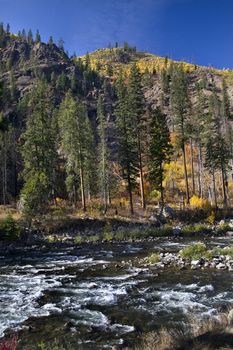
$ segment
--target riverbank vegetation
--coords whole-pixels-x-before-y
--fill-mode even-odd
[[[214,256],[219,256],[223,255],[224,256],[228,256],[233,259],[233,246],[228,246],[223,248],[217,247],[213,249],[207,249],[207,246],[203,243],[196,243],[194,244],[186,247],[180,251],[181,258],[185,258],[193,260],[204,258],[206,258],[210,259],[216,257]]]
[[[127,350],[133,349],[136,350],[189,350],[189,349],[196,350],[204,350],[231,349],[233,345],[233,341],[231,333],[232,327],[232,319],[230,313],[223,313],[206,320],[195,319],[195,317],[190,317],[190,321],[185,329],[169,329],[163,328],[156,332],[152,332],[144,335],[140,343],[132,348],[127,348]]]
[[[174,219],[167,218],[163,224],[157,220],[143,217],[132,217],[116,215],[104,215],[97,212],[93,215],[93,212],[82,215],[73,209],[54,207],[53,211],[39,219],[33,221],[29,229],[28,223],[24,216],[12,207],[1,207],[0,228],[0,240],[11,241],[17,240],[21,241],[26,239],[29,235],[41,237],[39,239],[49,243],[68,242],[76,244],[139,240],[144,239],[152,239],[158,237],[193,237],[198,236],[203,237],[213,235],[221,235],[227,233],[230,235],[233,230],[233,224],[231,219],[219,220],[212,221],[212,213],[204,220],[188,224],[181,219],[185,214],[179,211],[173,211]],[[219,212],[214,218],[218,217],[221,218],[223,213]],[[187,220],[189,212],[185,211]],[[186,222],[193,222],[189,218]],[[193,217],[193,210],[190,215]]]
[[[136,346],[128,347],[124,347],[125,350],[190,350],[188,349],[197,350],[211,350],[230,349],[233,345],[233,340],[231,335],[232,329],[232,310],[228,309],[227,311],[215,315],[208,319],[197,319],[195,316],[189,315],[189,321],[185,327],[186,328],[172,329],[166,328],[164,327],[156,331],[148,333],[142,335],[138,335],[137,344]],[[60,344],[58,340],[55,340],[48,343],[41,343],[35,346],[34,350],[73,350],[77,347],[68,344],[64,345]],[[0,350],[16,350],[19,343],[19,339],[15,336],[8,340],[4,340],[0,341]],[[82,349],[81,345],[78,349]]]

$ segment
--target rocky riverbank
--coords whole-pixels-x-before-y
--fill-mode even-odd
[[[233,271],[233,246],[230,246],[223,248],[218,247],[209,251],[203,242],[199,242],[186,247],[182,250],[177,253],[165,252],[157,253],[153,253],[149,256],[145,258],[140,261],[141,265],[149,267],[152,266],[158,269],[163,269],[167,267],[176,267],[180,269],[180,270],[190,268],[193,270],[200,269],[205,269],[210,268],[220,270],[226,270]]]

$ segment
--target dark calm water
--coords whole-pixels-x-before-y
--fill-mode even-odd
[[[233,272],[211,270],[203,271],[177,270],[173,269],[161,271],[158,276],[152,268],[137,268],[137,259],[145,256],[152,251],[177,251],[190,242],[183,240],[179,241],[173,240],[159,239],[153,242],[129,244],[125,243],[100,245],[78,248],[69,248],[62,250],[43,253],[35,252],[29,252],[11,257],[0,256],[0,337],[12,330],[19,330],[21,340],[20,349],[36,349],[35,344],[42,341],[48,342],[56,338],[64,344],[68,343],[75,344],[75,348],[89,349],[110,348],[114,345],[121,344],[125,341],[132,342],[139,332],[154,330],[162,326],[171,327],[183,327],[191,314],[201,318],[214,316],[225,306],[233,304]],[[233,244],[233,240],[216,238],[209,241],[211,246]],[[119,267],[121,261],[125,261],[126,267]]]

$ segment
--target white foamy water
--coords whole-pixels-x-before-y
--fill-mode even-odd
[[[30,263],[19,265],[14,264],[2,266],[0,268],[0,337],[4,336],[4,331],[9,328],[13,329],[26,320],[31,317],[49,316],[50,314],[61,313],[63,309],[57,305],[52,303],[48,303],[42,306],[38,305],[38,300],[43,296],[45,291],[54,290],[62,285],[62,281],[65,279],[73,279],[75,276],[67,274],[58,275],[56,274],[63,271],[67,268],[75,266],[88,266],[108,263],[108,261],[102,260],[96,260],[94,263],[94,259],[89,257],[83,257],[71,256],[57,253],[59,254],[52,254],[48,257],[44,257],[40,263],[31,264],[36,260],[32,258],[25,259],[25,261],[30,261]]]
[[[225,303],[233,304],[233,281],[232,274],[225,271],[218,271],[206,273],[205,271],[166,271],[166,269],[157,276],[150,268],[124,268],[118,266],[119,258],[123,260],[132,259],[132,255],[147,248],[132,245],[112,246],[110,251],[102,249],[90,252],[83,250],[83,256],[74,255],[74,251],[53,252],[40,255],[34,255],[7,260],[0,259],[0,338],[7,329],[17,329],[22,326],[23,322],[31,317],[37,317],[54,315],[55,319],[65,323],[71,321],[73,331],[77,332],[81,329],[86,330],[85,326],[90,327],[104,329],[104,334],[111,333],[112,344],[134,330],[134,325],[139,324],[143,327],[162,318],[165,326],[172,320],[180,324],[191,314],[200,317],[211,317],[216,315],[219,307]],[[182,245],[178,242],[162,242],[157,244],[177,247]],[[87,331],[81,338],[84,343],[89,341]]]
[[[40,308],[37,302],[38,298],[42,296],[44,291],[61,285],[59,275],[55,278],[48,278],[44,275],[36,276],[38,275],[17,275],[12,273],[8,275],[0,275],[0,337],[4,335],[5,329],[16,327],[20,323],[32,316],[47,316],[50,312],[49,308]]]

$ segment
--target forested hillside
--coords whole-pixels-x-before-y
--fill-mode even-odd
[[[0,204],[17,203],[27,217],[46,213],[51,205],[62,203],[87,209],[94,206],[106,212],[111,206],[117,212],[118,208],[130,208],[131,213],[158,203],[169,203],[174,206],[209,207],[227,207],[232,205],[233,173],[232,123],[233,85],[233,71],[221,71],[183,62],[178,62],[139,51],[125,43],[120,48],[117,42],[114,48],[102,49],[83,57],[67,56],[61,39],[56,45],[51,36],[47,44],[42,42],[38,31],[34,37],[30,30],[27,34],[24,29],[16,35],[11,34],[9,25],[0,24],[0,110],[1,114],[0,133],[0,182]]]

